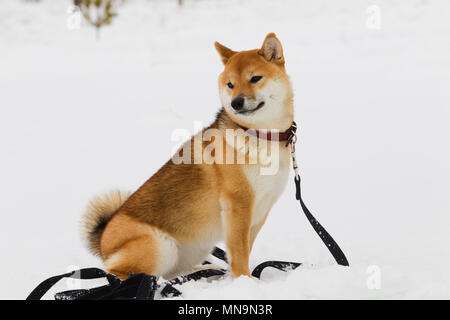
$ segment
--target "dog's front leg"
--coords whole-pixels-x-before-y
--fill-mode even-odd
[[[232,273],[234,277],[238,277],[242,275],[250,276],[249,264],[250,246],[249,242],[250,236],[251,212],[251,206],[236,201],[234,205],[232,204],[227,215],[227,222],[226,241],[231,260],[230,264]]]

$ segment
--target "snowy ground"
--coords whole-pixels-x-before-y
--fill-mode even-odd
[[[195,121],[210,122],[219,106],[216,79],[222,67],[212,43],[217,40],[237,50],[259,47],[266,33],[276,32],[284,46],[288,72],[294,84],[297,122],[301,125],[301,142],[298,148],[305,199],[310,208],[335,238],[349,257],[351,268],[338,267],[301,213],[291,183],[273,210],[255,245],[251,258],[251,267],[269,259],[300,261],[316,265],[287,273],[266,272],[262,281],[245,278],[193,283],[183,287],[184,297],[193,299],[212,298],[373,299],[450,298],[450,202],[448,197],[450,152],[450,4],[447,0],[376,1],[347,0],[271,1],[204,1],[185,0],[185,7],[179,8],[174,1],[129,1],[118,9],[119,15],[110,27],[104,28],[97,42],[93,28],[84,25],[77,31],[66,27],[68,1],[49,0],[33,3],[16,0],[3,0],[0,4],[0,213],[0,250],[1,254],[0,299],[23,298],[43,279],[75,267],[102,265],[81,246],[78,228],[80,214],[91,195],[114,188],[135,189],[168,159],[175,144],[166,134],[177,128],[193,129]],[[366,27],[369,4],[381,9],[380,30]],[[67,289],[71,283],[63,282],[59,289]]]

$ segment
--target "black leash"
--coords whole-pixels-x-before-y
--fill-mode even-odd
[[[336,242],[333,238],[317,220],[311,213],[305,204],[301,196],[300,177],[299,175],[297,179],[295,176],[296,194],[296,198],[300,203],[304,213],[312,226],[334,258],[336,262],[340,265],[345,266],[349,266],[348,260],[345,255]]]
[[[107,278],[110,285],[115,285],[119,281],[115,276],[111,275],[100,269],[96,268],[84,268],[86,269],[75,270],[71,272],[52,277],[47,279],[38,285],[29,295],[26,300],[40,300],[45,294],[52,287],[63,278],[86,279],[92,279]]]
[[[122,299],[153,300],[157,287],[156,277],[142,273],[138,274],[132,274],[126,281],[121,281],[115,276],[97,268],[84,268],[67,273],[52,277],[44,281],[30,293],[26,300],[39,300],[59,281],[64,278],[85,279],[95,279],[106,278],[109,284],[91,289],[80,289],[61,292],[55,294],[55,300],[101,300]]]
[[[80,279],[84,280],[106,278],[109,284],[89,289],[78,289],[59,292],[55,294],[55,300],[127,300],[131,299],[138,300],[154,300],[157,289],[162,288],[159,294],[163,297],[176,297],[183,294],[173,286],[177,285],[181,285],[187,282],[213,277],[219,277],[226,274],[226,270],[222,269],[210,269],[200,270],[190,274],[174,278],[159,285],[157,283],[156,277],[142,273],[138,274],[131,274],[128,279],[122,281],[113,275],[97,268],[84,268],[49,278],[37,286],[29,295],[25,300],[39,300],[58,282],[62,279],[67,278]],[[284,271],[290,269],[294,269],[301,265],[300,263],[279,261],[268,261],[256,266],[252,273],[252,276],[259,279],[263,270],[268,267]],[[211,254],[217,258],[227,263],[226,252],[216,246],[214,250]],[[210,264],[207,260],[203,264]]]
[[[302,209],[308,220],[312,226],[334,258],[336,262],[340,265],[345,266],[349,266],[348,260],[345,255],[336,242],[333,238],[317,220],[311,213],[305,204],[301,196],[301,189],[300,185],[301,179],[298,170],[298,166],[296,161],[295,148],[295,143],[297,142],[297,138],[296,134],[297,126],[294,121],[292,128],[292,134],[289,139],[288,143],[291,147],[291,156],[293,164],[293,168],[295,173],[295,178],[294,178],[296,189],[296,199],[299,200]]]

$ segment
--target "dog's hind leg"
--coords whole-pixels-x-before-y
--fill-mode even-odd
[[[175,239],[163,232],[148,224],[141,222],[129,217],[121,215],[114,218],[106,228],[102,237],[102,251],[104,258],[104,264],[106,271],[117,276],[124,281],[131,273],[144,273],[156,276],[164,276],[171,273],[178,260],[178,250]],[[121,232],[117,232],[119,224]]]

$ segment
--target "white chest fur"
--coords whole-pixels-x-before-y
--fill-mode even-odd
[[[290,157],[289,148],[284,147],[284,142],[271,142],[275,144],[280,145],[277,149],[278,154],[271,153],[264,150],[259,150],[265,155],[269,154],[268,158],[263,160],[267,165],[263,166],[260,164],[244,166],[244,171],[249,182],[253,190],[255,199],[252,217],[252,225],[255,225],[263,219],[281,194],[286,186],[289,174]],[[272,167],[271,170],[262,170],[268,166]],[[269,163],[265,161],[269,159]]]

